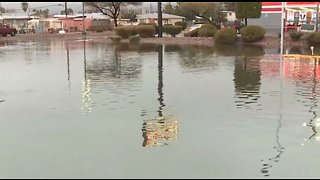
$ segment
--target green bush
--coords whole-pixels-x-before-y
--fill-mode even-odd
[[[138,27],[138,32],[140,36],[140,37],[144,38],[153,37],[155,35],[155,31],[156,31],[155,27],[151,25],[140,25],[136,26]]]
[[[316,45],[320,44],[320,32],[312,32],[314,33],[310,33],[310,35],[306,36],[306,39],[309,44]]]
[[[185,37],[198,37],[198,32],[200,28],[193,30],[184,34]]]
[[[250,25],[245,27],[240,30],[241,38],[243,41],[248,42],[254,42],[262,40],[266,32],[264,28],[260,26],[252,25]]]
[[[182,26],[183,28],[183,30],[185,30],[187,26],[187,22],[183,21],[178,21],[177,23],[176,21],[174,25],[178,26]]]
[[[294,31],[290,31],[289,34],[292,40],[295,41],[299,41],[303,35],[305,33]]]
[[[140,36],[134,35],[135,36],[130,36],[129,38],[129,42],[132,43],[139,43],[140,41]]]
[[[119,43],[121,41],[121,37],[119,36],[114,36],[109,38],[111,39],[113,43]]]
[[[173,37],[174,37],[178,34],[182,32],[183,27],[181,26],[171,25],[167,25],[163,27],[163,32],[166,32],[164,33],[169,34]]]
[[[237,38],[237,34],[235,29],[231,28],[225,28],[218,30],[214,36],[214,41],[218,43],[229,44],[233,43],[235,42]]]
[[[135,26],[117,26],[119,27],[115,28],[116,34],[122,38],[125,39],[129,38],[130,36],[138,34],[137,27]]]
[[[213,37],[217,31],[217,28],[213,25],[209,24],[205,24],[203,25],[202,25],[200,29],[198,31],[198,36],[201,37]]]

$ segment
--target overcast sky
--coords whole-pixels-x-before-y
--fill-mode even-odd
[[[57,5],[59,4],[63,4],[64,6],[64,2],[28,2],[31,8],[41,7],[46,6],[51,6],[49,7],[44,7],[45,10],[45,8],[49,9],[49,13],[60,13],[62,9],[63,11],[64,9],[64,7],[60,6]],[[0,2],[2,7],[10,9],[16,9],[22,12],[21,6],[21,2]],[[68,2],[68,8],[74,9],[72,10],[75,12],[81,12],[82,10],[82,2]],[[148,2],[144,3],[143,2],[143,6],[148,7],[150,3]],[[152,8],[156,8],[156,3],[158,2],[152,2],[154,7]]]

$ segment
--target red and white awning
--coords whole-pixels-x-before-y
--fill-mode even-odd
[[[283,2],[262,2],[262,13],[281,13],[282,3]],[[290,8],[316,8],[318,2],[285,2],[285,7]]]

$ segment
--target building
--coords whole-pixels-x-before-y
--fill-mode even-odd
[[[108,18],[104,15],[101,13],[93,13],[89,14],[85,14],[84,17],[84,23],[83,20],[82,14],[74,15],[70,16],[70,15],[66,17],[65,15],[54,15],[54,18],[56,18],[62,21],[62,25],[64,30],[71,32],[81,32],[83,29],[83,22],[87,31],[91,31],[91,30],[95,31],[99,29],[102,30],[106,30],[110,28],[111,24],[109,18]]]
[[[143,14],[137,15],[137,23],[158,23],[158,13],[146,13],[148,14]],[[184,21],[186,17],[174,15],[163,13],[162,14],[162,20],[163,24],[175,24],[175,22],[182,21]]]
[[[317,2],[285,2],[285,27],[287,31],[290,27],[295,28],[300,25],[306,23],[314,24],[316,21],[316,16]],[[248,19],[248,24],[252,24],[259,25],[265,28],[268,33],[281,33],[281,14],[282,2],[262,2],[262,8],[261,17],[257,19]]]
[[[21,29],[23,29],[27,28],[28,22],[28,21],[32,19],[36,19],[39,17],[33,16],[28,16],[27,13],[2,13],[0,16],[0,23],[2,24],[6,24],[17,29],[18,33],[19,33]]]
[[[28,23],[27,28],[32,32],[39,34],[47,33],[51,30],[54,30],[50,32],[52,32],[59,29],[62,29],[62,21],[55,18],[45,18],[41,19],[33,19],[28,21]]]
[[[236,16],[234,11],[222,11],[226,16],[227,21],[235,21],[236,20]]]

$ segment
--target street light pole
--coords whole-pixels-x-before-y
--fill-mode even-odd
[[[82,11],[83,15],[82,22],[83,20],[82,25],[83,23],[82,35],[86,35],[85,27],[84,14],[84,2],[82,2]]]
[[[316,31],[318,31],[319,17],[319,2],[317,2],[316,16]]]
[[[283,48],[284,34],[284,2],[282,2],[281,15],[281,38],[280,47],[281,45],[280,50],[280,56],[284,55],[283,54]]]
[[[162,37],[162,30],[163,32],[162,23],[162,11],[161,2],[158,2],[158,36],[159,38]]]

